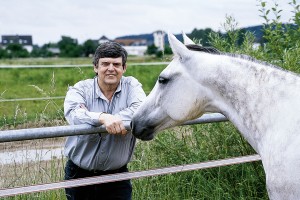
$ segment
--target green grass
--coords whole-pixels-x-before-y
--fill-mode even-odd
[[[54,65],[52,64],[61,65],[79,65],[84,64],[84,65],[88,64],[92,64],[92,58],[85,57],[73,58],[59,58],[55,57],[53,58],[24,58],[4,59],[0,59],[0,65]],[[165,55],[163,58],[159,59],[152,56],[128,56],[127,64],[133,63],[148,62],[153,62],[169,60],[170,55]]]
[[[265,184],[265,177],[261,162],[253,162],[251,163],[241,164],[187,172],[136,179],[132,180],[133,186],[133,200],[148,199],[154,200],[209,199],[217,200],[221,199],[268,200]],[[134,156],[129,165],[130,171],[138,171],[164,167],[203,162],[211,160],[228,158],[238,156],[254,154],[254,151],[229,122],[217,123],[179,127],[160,132],[154,140],[146,142],[138,141]],[[63,158],[59,158],[48,162],[38,162],[34,165],[24,164],[17,172],[12,173],[19,173],[17,185],[28,185],[45,183],[63,180],[63,171],[62,166],[65,162]],[[64,190],[55,190],[45,192],[20,195],[6,199],[65,199]]]
[[[68,86],[72,86],[77,82],[84,79],[93,78],[95,75],[92,67],[76,67],[72,68],[30,68],[8,69],[0,69],[0,99],[34,98],[65,96]],[[0,121],[0,127],[6,125],[14,125],[27,122],[28,121],[45,119],[47,120],[55,118],[63,119],[63,99],[58,100],[44,100],[5,102],[0,102],[0,108],[1,112]],[[148,92],[152,89],[159,74],[166,65],[162,65],[160,66],[129,66],[124,76],[133,76],[139,79],[143,85],[143,89]]]
[[[261,162],[250,163],[228,166],[180,173],[133,180],[134,192],[134,199],[211,199],[268,199],[265,187],[265,180]],[[164,131],[157,136],[153,141],[147,142],[140,142],[137,146],[134,158],[130,165],[133,171],[137,170],[188,164],[201,162],[211,160],[220,159],[251,154],[255,154],[254,150],[241,137],[231,123],[218,123],[180,127]]]

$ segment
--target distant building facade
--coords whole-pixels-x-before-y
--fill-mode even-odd
[[[48,51],[52,53],[52,55],[57,56],[61,55],[60,54],[60,49],[57,47],[51,47],[47,48]]]
[[[166,32],[162,31],[161,29],[150,34],[145,34],[138,36],[130,37],[126,38],[126,36],[112,40],[103,35],[99,39],[93,40],[94,44],[98,45],[102,43],[110,41],[114,41],[119,43],[125,48],[129,55],[142,56],[146,54],[147,49],[149,45],[153,45],[154,44],[160,51],[164,50]],[[8,45],[13,44],[18,44],[23,46],[28,52],[32,52],[33,48],[33,43],[32,36],[30,35],[2,35],[1,37],[0,48],[6,48]],[[58,56],[60,54],[60,50],[57,48],[52,47],[47,49],[54,55]]]
[[[1,37],[1,46],[4,48],[8,46],[10,44],[19,44],[23,46],[28,52],[31,52],[33,48],[32,36],[30,35],[4,35],[2,36]]]
[[[153,34],[154,40],[154,45],[161,51],[165,50],[164,49],[165,41],[165,37],[166,33],[164,31],[160,30],[157,30],[159,31],[155,31]]]
[[[147,40],[143,39],[115,39],[114,41],[122,45],[126,51],[127,51],[128,55],[143,56],[145,53],[147,49]]]
[[[148,46],[153,44],[159,49],[157,50],[163,51],[164,49],[165,39],[166,33],[163,31],[159,30],[152,33],[152,37],[149,39],[148,37],[148,40],[143,38],[127,39],[129,38],[123,39],[115,39],[114,41],[119,43],[125,48],[129,55],[142,56],[146,53]]]

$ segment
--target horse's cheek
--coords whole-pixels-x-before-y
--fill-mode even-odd
[[[189,111],[189,107],[187,107],[188,104],[182,99],[177,101],[176,100],[173,104],[171,103],[167,104],[167,108],[166,111],[169,117],[173,119],[175,121],[184,121],[188,116]]]

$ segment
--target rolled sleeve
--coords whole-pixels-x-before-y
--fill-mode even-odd
[[[65,117],[69,123],[70,124],[74,125],[83,124],[88,124],[96,126],[102,125],[99,121],[99,117],[101,113],[102,112],[91,112],[87,110],[80,107],[81,103],[82,104],[86,106],[86,99],[84,91],[80,89],[80,85],[76,85],[73,87],[69,87],[69,89],[66,96],[64,104],[64,111]]]

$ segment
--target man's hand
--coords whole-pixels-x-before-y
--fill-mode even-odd
[[[111,134],[120,134],[124,135],[128,132],[127,131],[125,128],[123,121],[118,117],[110,114],[104,113],[102,113],[99,118],[100,124],[101,122],[104,126],[105,125],[107,131]]]
[[[127,131],[125,128],[123,121],[118,117],[110,114],[104,113],[102,113],[99,118],[100,123],[101,123],[105,126],[108,133],[113,134],[120,134],[124,135],[128,132]],[[80,108],[87,110],[87,109],[84,104],[80,104]]]

